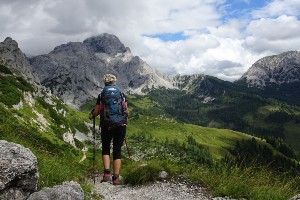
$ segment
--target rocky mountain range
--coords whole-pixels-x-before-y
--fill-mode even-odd
[[[184,90],[190,93],[194,93],[205,102],[213,100],[218,96],[226,93],[223,87],[219,87],[222,83],[218,86],[213,83],[212,79],[205,75],[179,75],[172,77],[163,74],[153,68],[137,56],[132,55],[129,48],[124,46],[118,38],[114,35],[105,33],[88,38],[82,42],[70,42],[56,47],[50,53],[33,57],[29,59],[22,52],[18,47],[17,42],[9,38],[0,44],[0,59],[5,64],[13,68],[18,70],[25,76],[36,82],[40,83],[51,90],[53,94],[61,98],[70,106],[77,108],[88,100],[96,97],[104,86],[102,78],[105,73],[111,73],[116,75],[118,80],[117,83],[120,88],[126,92],[143,94],[147,89],[163,87],[168,88]],[[252,66],[237,82],[233,83],[231,87],[235,87],[241,82],[246,83],[247,87],[270,90],[270,96],[272,96],[273,90],[284,85],[293,85],[298,84],[294,88],[300,83],[300,52],[295,51],[291,51],[277,55],[265,57],[255,62]],[[293,93],[288,92],[287,96],[293,96],[295,92]]]
[[[288,51],[290,52],[285,52],[278,55],[269,56],[262,58],[253,64],[249,69],[241,78],[241,80],[246,80],[248,87],[256,87],[262,89],[269,87],[278,86],[284,84],[288,84],[298,82],[300,81],[300,52],[296,51]]]
[[[150,66],[138,57],[132,55],[129,48],[124,46],[116,36],[108,34],[101,34],[101,35],[89,38],[81,42],[72,42],[58,46],[48,54],[37,56],[30,59],[33,72],[37,74],[42,84],[51,89],[53,93],[63,99],[68,105],[79,106],[88,99],[92,99],[96,97],[104,86],[102,78],[105,73],[111,73],[117,76],[117,82],[119,87],[126,92],[142,93],[142,89],[162,86],[168,88],[174,88],[171,77],[162,74]]]

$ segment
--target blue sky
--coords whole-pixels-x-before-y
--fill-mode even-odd
[[[233,1],[227,0],[220,4],[216,3],[216,9],[220,11],[221,16],[220,20],[224,23],[232,19],[235,19],[248,20],[252,17],[251,14],[252,11],[262,8],[268,4],[268,1],[264,0],[237,0]],[[145,35],[145,36],[154,38],[158,38],[163,41],[165,42],[172,41],[185,40],[189,37],[185,35],[184,36],[184,32],[177,32],[173,33],[166,33]]]
[[[243,0],[230,1],[226,0],[153,0],[143,1],[121,0],[45,0],[41,1],[31,0],[24,1],[12,0],[0,0],[0,40],[2,41],[9,36],[17,41],[22,51],[29,55],[38,55],[50,52],[55,46],[72,41],[80,42],[89,37],[102,33],[108,33],[115,34],[125,46],[129,47],[133,55],[139,56],[150,65],[160,71],[171,75],[180,74],[208,74],[225,80],[234,81],[241,77],[251,66],[257,60],[265,56],[277,54],[285,51],[300,50],[300,0],[265,0],[261,1]]]
[[[222,19],[224,22],[228,20],[233,18],[237,19],[244,18],[249,18],[251,14],[252,11],[256,9],[261,8],[266,5],[266,1],[263,0],[259,1],[260,0],[252,1],[245,1],[240,0],[236,1],[226,1],[231,3],[227,3],[224,5],[225,9],[222,14],[223,14]]]
[[[186,37],[183,32],[178,32],[176,33],[164,33],[160,34],[146,35],[144,36],[155,38],[157,38],[165,42],[170,41],[174,41],[183,40],[187,39],[187,35]]]
[[[264,0],[237,0],[235,1],[226,1],[226,3],[225,4],[229,13],[228,17],[235,18],[243,17],[245,14],[249,13],[253,10],[260,8],[263,8],[266,4],[267,6],[268,1]]]

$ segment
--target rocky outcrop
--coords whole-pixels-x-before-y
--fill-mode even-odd
[[[271,56],[265,57],[261,59],[254,63],[248,71],[242,76],[240,80],[245,80],[248,86],[252,87],[256,87],[262,89],[266,87],[270,87],[283,84],[288,84],[300,81],[300,51],[288,51],[290,52],[285,52],[278,55]]]
[[[29,78],[31,80],[36,82],[40,82],[39,81],[37,77],[36,74],[32,73],[31,67],[29,61],[24,53],[18,48],[18,44],[16,41],[9,37],[7,37],[4,41],[0,43],[0,65],[1,63],[9,67],[17,70],[20,74],[21,75],[27,79]]]
[[[52,92],[64,100],[69,105],[79,106],[87,100],[96,97],[104,86],[102,78],[105,73],[111,73],[117,76],[117,85],[124,91],[130,91],[136,93],[142,93],[143,89],[162,86],[168,88],[174,88],[173,83],[171,78],[160,73],[151,67],[137,56],[133,56],[128,48],[123,45],[116,36],[109,34],[103,34],[86,39],[82,42],[72,42],[58,46],[48,54],[37,56],[30,59],[33,71],[38,74],[39,79],[44,86],[51,88]]]
[[[41,191],[33,193],[28,199],[29,200],[67,200],[65,199],[72,200],[82,200],[84,199],[84,195],[83,191],[81,187],[78,183],[72,181],[70,182],[65,182],[61,185],[56,186],[52,188],[43,188]]]
[[[300,200],[300,194],[297,195],[290,199],[291,200]]]
[[[205,75],[199,74],[196,74],[192,75],[177,75],[174,77],[173,78],[174,85],[177,87],[181,90],[187,91],[189,92],[193,92],[197,86],[198,83],[202,81],[205,77]]]
[[[18,144],[12,143],[2,140],[0,140],[0,200],[22,200],[26,199],[33,200],[63,200],[67,199],[72,200],[84,200],[84,195],[83,191],[81,187],[78,183],[72,181],[70,182],[65,182],[61,185],[56,186],[52,188],[45,188],[38,192],[36,192],[37,188],[38,174],[37,160],[33,153],[29,149],[25,148]]]
[[[184,75],[182,76],[178,75],[174,77],[174,84],[181,90],[185,91],[200,100],[204,103],[208,103],[213,101],[221,96],[224,96],[226,92],[226,88],[222,86],[224,82],[225,84],[225,81],[209,76],[201,74],[195,74],[193,75]]]
[[[18,144],[12,143],[2,140],[0,140],[0,199],[26,199],[29,195],[37,190],[38,170],[36,157],[32,153],[29,149],[25,148]]]
[[[92,51],[93,52],[100,52],[105,53],[111,55],[115,55],[118,53],[124,53],[129,50],[129,49],[125,47],[115,35],[105,33],[98,36],[91,37],[83,41],[83,45],[84,44],[89,47]]]

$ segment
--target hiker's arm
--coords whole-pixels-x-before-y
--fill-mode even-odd
[[[92,116],[96,116],[95,117],[99,115],[102,108],[101,99],[101,95],[100,93],[97,99],[97,102],[92,114],[94,115]]]
[[[99,115],[102,108],[102,105],[100,104],[98,105],[96,105],[93,113],[93,117],[94,115],[95,117]]]
[[[127,117],[127,119],[129,115],[128,108],[127,99],[124,93],[122,91],[122,96],[123,100],[122,98],[123,104],[124,106],[126,111]]]

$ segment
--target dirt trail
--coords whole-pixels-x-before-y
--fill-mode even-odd
[[[114,186],[111,182],[101,183],[100,184],[101,178],[96,178],[95,191],[103,196],[105,200],[117,200],[115,199],[122,200],[207,200],[211,199],[218,200],[230,199],[228,198],[213,198],[209,195],[207,193],[205,189],[199,186],[190,185],[183,181],[178,182],[174,181],[165,181],[157,182],[141,186],[134,186],[134,187],[126,185],[118,186]]]

